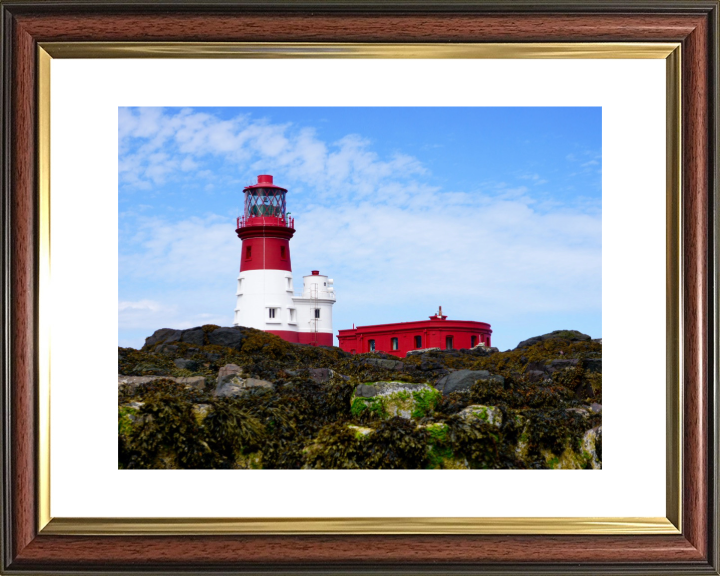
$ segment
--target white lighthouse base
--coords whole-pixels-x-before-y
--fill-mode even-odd
[[[254,328],[274,333],[288,341],[324,345],[333,345],[332,315],[332,307],[335,302],[334,288],[327,276],[311,275],[305,276],[302,296],[294,296],[292,272],[279,270],[252,270],[239,273],[237,287],[237,303],[235,309],[234,325]]]

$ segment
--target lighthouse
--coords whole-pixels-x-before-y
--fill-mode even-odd
[[[260,175],[256,184],[244,188],[244,212],[236,221],[236,234],[242,241],[239,275],[237,285],[234,325],[250,327],[272,333],[290,342],[315,345],[333,346],[332,306],[335,302],[333,280],[315,270],[303,277],[303,290],[301,295],[295,296],[290,252],[290,242],[295,232],[294,221],[286,210],[286,199],[287,189],[275,185],[271,175]]]

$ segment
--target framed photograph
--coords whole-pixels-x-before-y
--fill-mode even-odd
[[[717,2],[579,4],[469,3],[159,3],[17,2],[3,2],[2,102],[3,294],[3,571],[8,573],[203,572],[439,572],[718,573],[717,380]],[[565,302],[577,290],[602,301],[601,343],[605,348],[603,403],[590,405],[593,392],[575,391],[588,408],[568,408],[576,417],[604,423],[603,459],[594,443],[583,462],[565,465],[549,452],[540,465],[503,466],[464,456],[470,468],[594,468],[585,470],[371,470],[362,468],[414,468],[399,463],[343,466],[282,444],[274,461],[301,465],[253,466],[247,453],[229,466],[214,444],[212,465],[177,466],[167,454],[144,460],[139,448],[115,447],[115,342],[120,329],[119,364],[151,334],[148,322],[122,320],[158,312],[149,322],[175,322],[162,303],[174,301],[190,324],[205,324],[199,338],[220,338],[216,324],[254,326],[244,307],[265,242],[253,245],[259,229],[272,225],[287,304],[261,305],[266,330],[302,344],[330,345],[333,327],[325,326],[335,295],[324,268],[308,273],[303,294],[293,295],[287,231],[330,219],[336,227],[316,245],[302,238],[299,252],[330,263],[334,236],[337,254],[360,244],[365,233],[381,245],[351,252],[375,260],[377,271],[397,269],[409,247],[390,250],[430,214],[463,257],[452,261],[456,280],[512,295],[511,285],[461,275],[458,262],[490,262],[487,252],[526,259],[549,253],[571,271],[547,285]],[[357,326],[341,313],[341,348],[392,364],[408,350],[436,345],[445,353],[503,342],[502,326],[461,322],[436,341],[432,326],[420,336]],[[230,290],[237,282],[237,305],[225,320],[194,309],[190,278],[210,278],[204,264],[224,261],[212,238],[228,194],[210,208],[214,182],[246,193],[234,222],[240,271],[230,270]],[[541,117],[556,141],[541,144],[595,178],[563,183],[574,206],[551,209],[558,196],[531,193],[554,167],[548,159],[512,176],[528,185],[515,187],[500,180],[499,148],[531,157],[513,126],[532,126]],[[523,256],[491,216],[543,228],[541,249]],[[352,274],[354,300],[377,308],[378,319],[410,310],[389,284],[386,294],[363,300],[361,266]],[[601,258],[578,241],[602,226],[602,289],[580,281],[579,268]],[[152,270],[161,299],[146,299],[129,289],[139,266]],[[164,361],[186,385],[202,371],[175,350]],[[374,410],[378,385],[353,385],[353,408]],[[417,126],[435,126],[434,145],[448,151],[421,154]],[[457,468],[432,444],[418,468]],[[428,175],[429,158],[442,159],[444,178],[399,180],[398,172]],[[188,199],[186,183],[205,169],[206,197]],[[128,238],[154,251],[152,259],[127,258]],[[380,208],[407,223],[384,237]],[[162,332],[146,346],[163,347],[187,337]],[[233,153],[242,139],[255,138],[257,155]],[[417,241],[433,262],[452,254]],[[263,387],[262,370],[232,384]],[[450,165],[467,175],[464,189],[447,176]],[[327,172],[352,165],[357,173],[332,180]],[[328,177],[328,197],[307,182]],[[163,195],[163,213],[152,211],[153,194]],[[273,377],[290,380],[287,366],[275,366]],[[326,281],[322,298],[311,291],[316,278]],[[318,149],[344,161],[318,162]],[[486,233],[482,243],[472,236],[473,222]],[[442,308],[425,323],[446,322]],[[455,236],[445,216],[457,213]],[[195,252],[178,252],[178,237]],[[383,144],[372,149],[364,134]],[[593,150],[581,135],[592,132]]]

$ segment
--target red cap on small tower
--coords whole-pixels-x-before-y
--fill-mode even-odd
[[[312,275],[319,275],[319,271],[317,270],[313,270],[312,273]]]
[[[258,178],[258,184],[273,184],[273,176],[271,175],[259,175]]]

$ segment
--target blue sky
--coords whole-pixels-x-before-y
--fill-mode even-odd
[[[449,318],[489,322],[493,329],[493,344],[507,350],[523,339],[557,329],[572,328],[601,338],[601,108],[120,108],[119,113],[119,345],[139,347],[154,330],[164,327],[184,328],[208,323],[232,325],[241,242],[234,233],[235,219],[242,206],[242,187],[254,183],[258,174],[272,174],[279,185],[288,188],[288,209],[296,219],[296,233],[291,245],[296,292],[301,289],[303,275],[315,268],[335,279],[334,331],[358,325],[425,319],[441,305]]]

